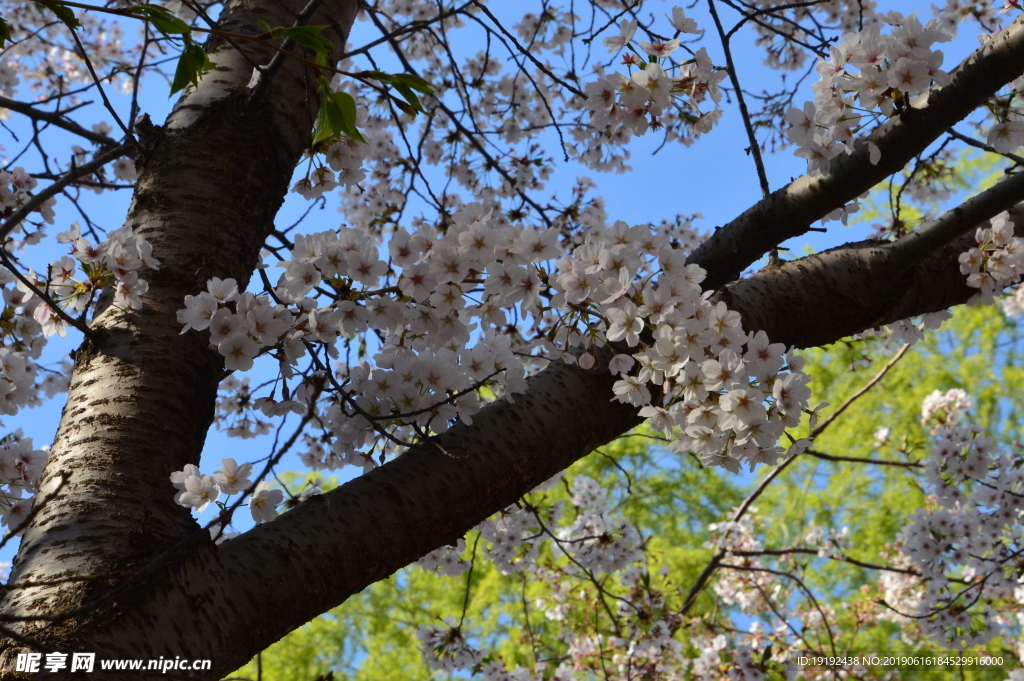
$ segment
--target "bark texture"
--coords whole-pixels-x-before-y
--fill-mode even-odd
[[[43,496],[54,490],[62,475],[68,478],[58,494],[45,504],[26,531],[10,579],[40,582],[88,574],[92,581],[14,590],[5,596],[0,611],[9,618],[68,612],[99,597],[197,527],[186,509],[175,505],[167,493],[170,473],[198,460],[212,418],[222,360],[199,334],[181,334],[175,315],[186,295],[202,290],[208,277],[233,277],[247,283],[308,138],[318,105],[312,72],[291,59],[275,75],[265,100],[248,109],[243,106],[254,64],[268,64],[273,52],[252,42],[243,55],[231,45],[214,39],[205,46],[217,68],[183,94],[164,128],[140,128],[145,151],[127,224],[150,242],[161,269],[142,272],[151,285],[139,312],[108,305],[94,319],[95,340],[78,349],[68,400],[41,484]],[[124,620],[126,601],[113,601],[56,624],[24,623],[14,627],[61,650],[103,651],[98,642]],[[256,19],[290,27],[306,1],[233,0],[226,5],[219,25],[230,32],[256,34]],[[196,626],[119,636],[118,648],[125,656],[176,655],[195,647]],[[326,33],[340,55],[357,6],[355,0],[328,1],[311,22],[331,26]],[[7,646],[0,661],[9,664],[12,648]]]
[[[966,285],[967,277],[960,272],[959,255],[976,245],[974,234],[977,226],[1024,200],[1024,175],[1016,175],[972,199],[898,242],[870,241],[852,243],[783,264],[766,267],[753,276],[725,287],[716,297],[741,314],[745,330],[764,330],[771,340],[800,348],[826,345],[853,334],[921,314],[943,310],[966,302],[979,291]],[[1024,209],[1018,204],[1010,212],[1017,236],[1024,237]]]

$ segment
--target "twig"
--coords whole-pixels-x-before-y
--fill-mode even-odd
[[[256,67],[260,74],[259,80],[247,98],[244,106],[246,110],[250,109],[256,102],[264,96],[274,75],[282,66],[285,60],[286,50],[290,50],[294,43],[291,38],[286,38],[282,43],[278,52],[274,56],[265,68]],[[310,0],[296,18],[292,28],[304,25],[322,4],[324,0]]]
[[[809,438],[813,439],[817,437],[847,409],[854,402],[876,385],[886,374],[907,352],[911,348],[910,344],[904,344],[897,354],[865,385],[850,397],[823,422],[810,432]]]
[[[749,142],[749,151],[754,160],[763,197],[767,199],[771,192],[756,136],[750,121],[750,116],[745,102],[732,56],[728,37],[719,18],[715,5],[714,0],[708,0],[708,5],[719,35],[726,59],[727,65],[727,72],[734,88],[740,113]]]
[[[919,467],[925,466],[918,462],[911,462],[893,461],[865,458],[851,457],[831,455],[812,449],[806,449],[805,454],[828,461],[839,461],[855,463],[872,464],[912,468]]]
[[[947,134],[971,146],[985,151],[991,153],[1003,156],[1013,161],[1019,165],[1024,165],[1024,157],[1008,152],[999,152],[993,147],[985,143],[980,142],[951,128],[947,132]]]
[[[473,0],[473,4],[486,14],[504,35],[514,44],[516,48],[540,70],[557,83],[577,96],[586,98],[585,93],[568,83],[558,77],[537,59],[533,55],[529,50],[521,45],[518,41],[498,20],[483,3],[478,0]]]
[[[111,114],[115,121],[122,130],[127,140],[130,140],[140,153],[144,152],[141,145],[121,119],[112,104],[109,100],[102,85],[101,80],[95,70],[89,57],[74,28],[69,27],[70,32],[93,79],[106,108]]]
[[[466,587],[459,623],[460,629],[464,621],[470,600],[472,576],[475,566],[476,555],[479,542],[482,535],[481,533],[477,533],[472,550],[469,568],[467,572]]]
[[[131,145],[123,144],[109,149],[97,156],[93,161],[68,171],[61,179],[48,186],[30,199],[26,204],[12,215],[0,228],[0,243],[9,235],[27,215],[40,206],[47,200],[61,191],[67,186],[79,178],[94,173],[108,163],[126,154]]]
[[[41,111],[28,104],[0,95],[0,108],[5,108],[27,116],[36,120],[40,120],[78,135],[103,146],[111,146],[117,144],[116,140],[92,131],[83,128],[77,124],[64,118],[61,112],[51,112]]]

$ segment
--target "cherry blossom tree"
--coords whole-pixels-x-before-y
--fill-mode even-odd
[[[428,566],[457,562],[445,549],[595,449],[646,421],[665,436],[668,449],[731,472],[785,467],[808,453],[831,416],[813,398],[800,350],[885,326],[896,341],[916,342],[961,303],[991,303],[1024,269],[1017,206],[1024,198],[1016,151],[1024,139],[1017,97],[1024,84],[1024,26],[1016,3],[951,3],[926,18],[860,2],[708,3],[706,12],[612,0],[565,6],[545,2],[510,20],[485,2],[248,2],[95,5],[48,0],[1,5],[0,113],[31,132],[0,175],[4,271],[2,411],[12,417],[66,390],[62,421],[49,450],[12,431],[4,443],[4,524],[21,541],[0,609],[5,667],[27,650],[95,652],[103,658],[211,658],[210,679],[231,671],[292,629],[429,553]],[[669,147],[712,144],[723,116],[739,117],[762,199],[708,236],[684,216],[644,225],[609,216],[592,179],[546,196],[556,166],[623,173],[631,138],[658,134]],[[952,416],[960,397],[946,394],[928,408],[948,416],[939,424],[931,484],[943,509],[921,511],[913,523],[985,523],[989,534],[1016,525],[1015,511],[989,519],[986,510],[1018,495],[1015,461]],[[570,491],[577,519],[547,535],[585,569],[616,573],[639,559],[629,525],[609,517],[599,486],[578,478]],[[786,262],[778,256],[784,241],[856,214],[866,192],[887,186],[889,213],[872,239]],[[364,475],[325,494],[313,486],[285,500],[267,477],[290,450],[312,469],[362,468]],[[199,461],[206,435],[215,423],[240,438],[279,428],[273,450],[251,460]],[[992,626],[941,618],[961,591],[954,580],[922,602],[935,635],[974,644],[995,633]],[[920,548],[924,534],[903,536],[937,581],[959,566],[993,576],[1017,555],[976,566],[969,549]],[[480,530],[501,560],[514,565],[524,534],[545,518],[519,509]],[[124,226],[104,232],[89,215],[82,192],[133,192]],[[743,84],[737,42],[750,38],[769,67],[790,75],[756,93]],[[972,186],[955,161],[966,147],[983,151],[1005,173],[994,185]],[[759,550],[742,508],[716,534],[721,556]],[[481,661],[439,629],[422,635],[444,669]],[[807,173],[774,190],[765,164],[769,149],[807,159]],[[139,87],[158,80],[179,97],[162,125],[146,116]],[[977,33],[979,46],[956,66],[937,47],[960,32]],[[275,219],[291,193],[311,202],[308,217],[288,227]],[[68,365],[47,351],[48,338],[80,337]],[[329,196],[340,203],[344,223],[311,224]],[[258,527],[233,537],[229,527],[242,503]],[[606,527],[618,543],[607,551],[586,541],[594,527]],[[115,122],[86,127],[87,100]],[[471,30],[484,48],[466,56],[459,36]],[[200,526],[191,514],[218,507],[218,519]],[[61,255],[44,256],[51,224]],[[651,191],[672,190],[667,178],[647,178]],[[986,576],[1003,599],[1008,584]],[[640,631],[618,639],[643,644]]]

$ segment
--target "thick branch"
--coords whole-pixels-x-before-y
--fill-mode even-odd
[[[716,232],[690,255],[688,262],[701,264],[709,273],[703,285],[707,288],[718,288],[736,279],[744,269],[787,239],[806,233],[812,223],[867,191],[882,180],[899,171],[915,156],[956,123],[968,115],[1000,88],[1024,72],[1024,19],[1023,15],[958,66],[949,85],[931,92],[924,106],[910,110],[882,125],[873,136],[881,152],[880,163],[871,165],[866,144],[860,143],[851,155],[842,154],[834,159],[827,174],[815,177],[803,176],[759,202]]]
[[[906,243],[913,235],[895,243],[872,241],[853,243],[762,270],[752,277],[725,288],[717,297],[742,315],[745,329],[764,330],[772,340],[801,348],[826,345],[849,335],[924,313],[942,310],[968,301],[978,290],[967,286],[967,277],[960,272],[959,255],[975,245],[974,229],[1012,204],[986,206],[982,194],[973,205],[966,204],[921,229],[960,233],[959,237],[916,260],[908,260]],[[1024,236],[1024,206],[1020,205],[1011,212],[1018,236]],[[1015,185],[1024,186],[1024,182],[1014,177]],[[1024,201],[1023,194],[1016,201]]]
[[[606,368],[610,353],[593,370],[585,372],[558,362],[533,379],[526,394],[517,396],[513,405],[503,399],[474,416],[473,426],[457,425],[439,438],[439,446],[414,449],[390,463],[331,492],[314,497],[278,518],[216,548],[210,543],[169,575],[160,579],[160,594],[148,594],[146,608],[128,610],[107,639],[93,643],[104,649],[116,649],[121,633],[138,629],[167,631],[200,626],[190,603],[201,597],[209,611],[238,613],[237,621],[207,627],[237,643],[224,647],[211,638],[204,649],[214,661],[214,679],[244,664],[252,654],[315,616],[442,545],[455,543],[465,532],[589,452],[642,422],[634,407],[608,402],[614,378]]]

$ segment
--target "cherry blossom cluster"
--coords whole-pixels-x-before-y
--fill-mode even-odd
[[[275,414],[280,403],[287,409],[294,412],[292,400],[286,400],[282,403],[269,397],[253,398],[249,377],[245,376],[240,379],[232,375],[221,381],[215,413],[218,427],[231,437],[237,437],[241,439],[249,439],[268,434],[271,430],[271,421],[265,420],[268,416],[264,409]]]
[[[258,354],[268,352],[278,357],[284,379],[291,376],[293,367],[313,344],[337,359],[339,337],[347,341],[374,329],[384,338],[383,349],[374,355],[375,365],[363,362],[342,368],[339,399],[324,415],[336,437],[331,453],[306,457],[312,465],[333,468],[346,463],[369,467],[376,464],[356,450],[385,431],[388,450],[425,430],[442,433],[453,419],[469,420],[481,404],[475,389],[488,382],[507,393],[523,390],[523,364],[511,351],[511,340],[491,329],[479,336],[476,344],[466,347],[474,327],[471,317],[484,317],[497,326],[506,323],[501,306],[536,305],[540,282],[528,250],[538,243],[535,230],[508,227],[503,234],[482,222],[490,215],[471,206],[455,215],[456,224],[443,235],[426,226],[412,235],[402,229],[390,239],[391,264],[403,268],[395,286],[380,288],[380,280],[392,271],[364,232],[350,229],[298,237],[289,260],[278,263],[285,270],[273,292],[273,298],[238,292],[234,280],[211,280],[207,291],[187,298],[178,318],[185,330],[209,330],[211,342],[225,358],[228,369],[247,371]],[[499,237],[507,238],[504,266],[498,265],[505,277],[488,279],[489,305],[468,306],[462,290],[474,287],[464,280],[487,266]],[[267,416],[285,413],[295,401],[276,402],[270,399],[256,402]],[[333,294],[330,305],[318,308],[316,299],[327,286]],[[553,230],[543,238],[558,236]],[[482,241],[470,237],[478,232]]]
[[[889,337],[898,342],[912,345],[923,339],[926,331],[931,330],[937,330],[945,320],[952,318],[952,313],[947,310],[937,311],[938,312],[927,313],[918,317],[901,320],[889,324],[885,327],[889,332]]]
[[[31,200],[33,196],[32,191],[38,186],[38,181],[34,178],[22,167],[15,167],[12,171],[0,170],[0,218],[6,218],[21,208]],[[55,197],[51,197],[34,209],[43,217],[47,224],[53,224],[55,215],[53,208],[56,202]]]
[[[1015,0],[1004,0],[1000,8],[1000,3],[986,0],[946,0],[945,5],[932,6],[933,12],[945,31],[951,35],[955,36],[962,21],[967,18],[973,19],[990,34],[996,33],[1001,27],[1000,15],[1004,15],[1014,8],[1019,9],[1019,3]]]
[[[418,634],[424,659],[430,669],[469,674],[491,681],[546,678],[567,681],[596,675],[612,679],[662,678],[692,678],[710,681],[729,679],[763,679],[767,664],[780,669],[789,649],[825,631],[822,616],[836,616],[828,607],[790,607],[791,592],[771,569],[756,571],[731,569],[722,574],[714,589],[724,604],[750,603],[750,612],[762,612],[766,602],[787,603],[787,610],[803,625],[804,639],[793,637],[787,622],[779,621],[774,629],[754,623],[746,633],[736,632],[731,624],[719,631],[702,616],[686,615],[673,595],[680,595],[666,567],[652,572],[646,547],[626,522],[618,518],[606,490],[586,476],[578,476],[565,487],[570,499],[553,500],[550,491],[556,488],[557,477],[477,528],[485,552],[466,557],[465,542],[433,552],[420,561],[420,567],[450,576],[462,574],[484,556],[506,575],[528,570],[531,584],[543,584],[543,595],[523,605],[552,624],[550,630],[533,624],[534,637],[546,632],[545,648],[557,652],[558,666],[538,662],[527,666],[509,664],[498,652],[483,648],[471,622],[451,617],[420,627]],[[748,509],[749,515],[712,526],[714,537],[708,548],[734,551],[757,550],[763,547],[756,530],[755,509]],[[809,529],[805,541],[830,555],[848,546],[844,531]],[[626,547],[614,562],[582,563],[589,545],[614,548],[618,545]],[[755,570],[761,567],[758,560],[731,557],[727,560]],[[509,527],[518,538],[516,549],[510,549]],[[767,662],[763,652],[769,642],[776,648]],[[521,560],[508,563],[511,550]]]
[[[934,84],[941,86],[949,83],[949,75],[940,69],[943,61],[943,52],[931,49],[932,44],[952,39],[936,19],[923,26],[915,13],[905,17],[897,11],[874,15],[861,30],[845,34],[841,44],[830,47],[830,60],[819,60],[816,68],[821,80],[814,84],[815,101],[805,103],[802,109],[792,108],[785,115],[792,127],[788,131],[790,141],[800,147],[795,154],[808,160],[808,174],[815,175],[825,173],[832,158],[843,152],[852,153],[856,142],[864,138],[869,149],[872,163],[878,163],[880,151],[873,141],[860,133],[880,115],[891,116],[913,106],[916,98]],[[882,33],[885,26],[891,26],[891,32]]]
[[[308,200],[319,199],[324,193],[339,187],[354,187],[365,179],[366,174],[362,168],[363,161],[370,152],[370,144],[345,137],[340,141],[333,142],[323,153],[325,163],[320,161],[320,155],[311,155],[306,177],[297,181],[291,190]],[[362,109],[360,117],[368,135],[373,128],[366,126],[366,111]],[[389,135],[383,125],[375,128]]]
[[[39,303],[38,299],[23,282],[17,280],[6,270],[0,269],[0,284],[3,294],[4,306],[0,321],[3,344],[0,348],[0,413],[13,416],[22,408],[37,400],[40,386],[37,382],[39,368],[36,362],[41,356],[46,341],[42,334],[42,327],[36,319],[35,310]]]
[[[249,478],[252,471],[252,465],[248,463],[238,464],[234,458],[226,458],[221,461],[221,468],[212,475],[202,474],[197,466],[188,463],[182,471],[177,471],[171,474],[170,481],[178,491],[175,495],[175,502],[184,507],[194,509],[200,514],[211,504],[216,504],[223,510],[227,508],[226,502],[218,500],[239,493],[252,493],[247,504],[255,523],[269,522],[278,516],[277,506],[283,502],[283,492],[278,489],[271,489],[271,483],[262,480],[254,488]]]
[[[593,348],[609,341],[638,350],[630,355],[620,351],[612,358],[608,369],[619,377],[613,387],[617,400],[640,408],[640,415],[651,419],[651,425],[670,437],[677,426],[685,434],[670,445],[673,450],[696,452],[707,465],[720,465],[736,473],[742,464],[775,463],[785,450],[775,445],[784,428],[798,423],[810,397],[809,378],[800,371],[804,362],[780,344],[771,344],[765,332],[744,333],[739,315],[722,303],[713,304],[699,286],[705,275],[701,267],[686,264],[686,254],[649,230],[618,222],[610,230],[586,232],[583,243],[556,264],[551,305],[558,306],[567,319],[577,318],[580,324],[555,337],[586,350],[578,359],[583,369],[594,365]]]
[[[159,261],[152,256],[152,247],[146,239],[134,233],[130,224],[108,233],[106,240],[94,246],[80,234],[80,225],[75,221],[70,229],[57,235],[58,242],[71,244],[71,254],[49,264],[47,277],[43,283],[46,292],[59,306],[70,312],[83,315],[101,290],[108,286],[113,288],[114,304],[124,308],[139,309],[143,306],[141,296],[148,291],[148,282],[138,275],[143,266],[159,270]],[[42,326],[44,335],[66,335],[66,322],[47,305],[37,307],[37,319]]]
[[[593,366],[599,348],[609,342],[621,345],[607,368],[619,377],[614,386],[616,399],[633,405],[666,434],[678,427],[685,433],[672,447],[698,452],[706,463],[738,471],[740,464],[774,463],[785,451],[775,444],[785,427],[797,424],[810,394],[801,360],[761,332],[746,334],[737,315],[701,292],[702,269],[689,264],[669,234],[619,222],[610,227],[593,226],[580,232],[511,225],[504,216],[475,203],[456,210],[444,232],[424,223],[412,234],[399,227],[388,240],[389,263],[364,231],[348,229],[296,237],[289,259],[277,263],[285,271],[269,296],[238,292],[234,281],[210,280],[207,291],[187,298],[178,318],[185,328],[206,331],[231,370],[247,371],[261,352],[277,357],[285,381],[310,347],[321,347],[333,358],[341,357],[337,346],[375,329],[381,342],[372,362],[344,363],[335,370],[334,399],[321,415],[333,437],[329,451],[312,437],[303,460],[314,468],[356,465],[367,471],[417,438],[444,431],[457,420],[468,423],[483,404],[479,390],[485,386],[509,396],[524,389],[524,364],[519,355]],[[509,318],[530,318],[550,324],[535,342],[516,342],[502,332]],[[265,416],[286,412],[292,403],[260,398]],[[246,400],[225,400],[225,416],[232,404],[249,404]]]
[[[70,363],[63,359],[56,370],[50,368],[42,372],[38,363],[46,343],[42,326],[37,319],[36,311],[40,306],[41,300],[23,282],[18,280],[5,269],[0,269],[0,290],[3,296],[3,307],[0,313],[0,414],[9,415],[17,414],[22,407],[39,405],[43,398],[53,397],[56,393],[66,391],[69,382]]]
[[[613,136],[619,128],[636,135],[643,135],[651,128],[657,130],[664,126],[661,118],[675,106],[697,136],[710,131],[723,113],[717,105],[722,97],[718,85],[727,75],[725,71],[714,66],[705,48],[701,48],[692,58],[679,62],[670,57],[680,48],[680,39],[644,41],[633,42],[637,27],[637,20],[622,20],[619,35],[603,39],[610,53],[624,50],[623,63],[629,70],[628,75],[617,73],[603,75],[595,82],[586,84],[586,108],[591,112],[591,126]],[[695,21],[686,17],[684,9],[676,5],[669,20],[677,34],[702,34]],[[701,112],[701,106],[709,97],[715,106],[712,110]]]
[[[951,647],[983,645],[1004,630],[1000,617],[980,617],[982,609],[1000,610],[1000,604],[1014,604],[1020,583],[1017,577],[1024,565],[1021,555],[1024,527],[1019,501],[1024,485],[1020,454],[1010,454],[995,446],[977,425],[962,421],[972,405],[962,390],[952,390],[945,393],[934,393],[925,400],[921,421],[931,426],[936,442],[925,462],[925,482],[930,504],[916,511],[897,539],[897,546],[920,576],[887,579],[887,603],[899,619],[912,618],[926,636]]]
[[[607,491],[591,478],[579,474],[569,488],[571,504],[576,516],[568,523],[564,502],[555,502],[545,509],[543,520],[536,507],[509,507],[474,528],[485,542],[484,554],[502,574],[512,574],[536,566],[543,539],[551,540],[555,555],[569,558],[566,568],[571,571],[579,569],[598,574],[617,572],[639,559],[640,537],[630,522],[614,516],[607,500]],[[448,575],[459,574],[469,568],[469,563],[461,557],[465,550],[464,539],[455,546],[442,547],[421,559],[418,564],[425,569]],[[558,477],[533,490],[534,494],[548,490],[559,481]],[[559,528],[551,532],[546,528]]]
[[[976,246],[959,256],[961,273],[967,275],[967,285],[980,291],[971,298],[970,305],[979,302],[993,305],[995,297],[1005,287],[1020,282],[1021,274],[1024,270],[1024,239],[1014,236],[1014,224],[1010,221],[1009,214],[1004,212],[991,220],[989,227],[980,227],[976,232]]]
[[[38,450],[33,447],[33,438],[25,438],[20,429],[0,439],[0,512],[0,525],[6,526],[9,532],[20,533],[20,526],[27,516],[32,507],[38,488],[40,476],[49,455],[49,450]]]
[[[233,278],[224,279],[214,278],[208,282],[208,290],[185,299],[185,307],[177,312],[177,320],[183,325],[182,334],[192,329],[199,331],[209,330],[210,343],[225,359],[226,368],[230,370],[247,371],[253,367],[255,357],[267,348],[280,346],[280,356],[282,368],[294,364],[306,353],[299,334],[285,335],[292,331],[297,317],[283,304],[276,304],[267,296],[260,296],[247,292],[239,294],[237,283]],[[316,311],[306,320],[316,324]]]
[[[819,559],[844,561],[852,546],[846,528],[806,527],[794,549],[766,550],[757,507],[744,508],[731,519],[708,526],[712,536],[706,547],[720,557],[718,576],[712,585],[718,602],[754,616],[773,611],[777,617],[738,633],[731,623],[719,631],[702,616],[680,614],[667,571],[649,572],[646,549],[626,532],[608,532],[606,528],[626,526],[616,519],[606,490],[583,475],[565,486],[569,502],[548,499],[553,480],[479,527],[485,556],[505,575],[529,570],[531,582],[544,584],[544,595],[529,605],[557,626],[544,644],[560,651],[557,669],[542,664],[515,666],[481,645],[470,622],[448,618],[418,630],[424,657],[430,668],[502,681],[525,678],[578,679],[597,672],[605,678],[691,678],[713,681],[766,678],[768,668],[782,672],[789,653],[820,645],[827,649],[832,623],[841,615],[836,609],[798,591],[799,571],[807,567],[792,557],[815,550]],[[932,430],[937,442],[923,463],[929,503],[898,536],[895,551],[879,573],[880,603],[870,599],[848,610],[860,627],[873,627],[889,619],[900,622],[902,643],[913,646],[975,647],[1015,626],[1024,592],[1017,577],[1021,570],[1019,496],[1024,488],[1019,456],[1010,456],[993,446],[978,427],[963,422],[972,404],[962,389],[931,393],[922,404],[921,422]],[[612,547],[619,541],[632,543],[630,553],[614,564],[584,566],[561,544],[569,527],[583,529],[582,542]],[[465,540],[435,552],[422,559],[421,567],[448,575],[464,574],[481,555],[467,556]],[[601,625],[593,620],[601,598],[613,604],[612,621]],[[849,667],[844,672],[875,679],[873,670]],[[826,671],[806,670],[807,678],[825,678]]]
[[[961,417],[973,408],[973,404],[963,389],[951,389],[946,391],[935,390],[926,397],[922,403],[921,424],[934,428],[945,425],[952,425],[959,421]]]

